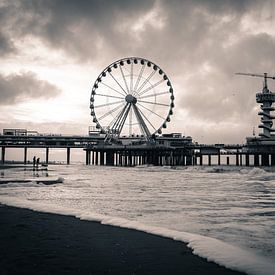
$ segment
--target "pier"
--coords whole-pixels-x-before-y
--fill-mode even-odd
[[[88,165],[127,166],[147,165],[164,166],[217,165],[258,166],[275,166],[275,148],[273,144],[269,144],[267,138],[263,144],[263,140],[260,144],[257,138],[249,138],[247,144],[202,144],[194,143],[191,138],[182,136],[178,133],[174,133],[155,138],[155,141],[149,145],[145,143],[135,145],[139,139],[136,137],[121,138],[121,144],[106,144],[104,141],[104,136],[99,135],[87,136],[38,135],[37,136],[19,135],[18,136],[5,134],[0,135],[1,159],[1,163],[5,165],[5,157],[6,153],[9,148],[21,148],[23,151],[23,162],[27,164],[28,149],[33,148],[43,148],[45,151],[45,164],[49,163],[49,158],[50,150],[55,148],[64,149],[66,153],[66,163],[70,165],[71,153],[71,149],[76,148],[81,148],[86,152],[82,160]]]
[[[66,163],[70,165],[71,153],[71,148],[85,148],[89,144],[96,144],[104,139],[103,137],[79,136],[52,135],[41,135],[37,132],[36,135],[28,135],[28,131],[26,130],[16,133],[16,129],[4,129],[3,134],[4,135],[0,135],[1,159],[1,163],[5,164],[6,155],[6,151],[10,148],[20,148],[24,151],[23,160],[24,164],[27,164],[28,149],[33,148],[40,148],[45,149],[45,163],[48,164],[49,160],[50,149],[58,148],[66,150]]]
[[[97,78],[91,91],[90,106],[92,120],[95,126],[89,128],[88,136],[69,135],[44,135],[37,132],[24,129],[4,129],[0,136],[1,158],[2,166],[6,161],[6,151],[10,148],[23,148],[23,163],[27,163],[29,148],[45,148],[45,164],[49,163],[50,150],[54,148],[63,148],[66,152],[66,163],[71,164],[71,148],[82,148],[85,152],[84,162],[88,165],[129,166],[145,165],[166,166],[215,165],[258,166],[275,166],[275,128],[272,128],[275,117],[272,113],[275,109],[272,105],[275,101],[275,94],[268,89],[267,79],[275,79],[266,73],[262,75],[242,73],[236,74],[264,78],[264,85],[261,92],[256,93],[256,102],[260,104],[261,111],[257,114],[262,118],[259,127],[262,131],[258,136],[247,137],[245,144],[200,144],[193,141],[192,137],[176,133],[164,134],[163,131],[171,121],[175,104],[174,90],[168,77],[160,67],[148,60],[136,57],[131,57],[115,61],[103,70]]]

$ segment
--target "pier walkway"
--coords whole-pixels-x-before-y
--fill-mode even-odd
[[[5,164],[6,149],[11,148],[22,148],[24,151],[24,163],[27,163],[28,148],[45,148],[45,163],[49,163],[49,150],[52,148],[63,148],[67,150],[66,163],[70,165],[71,152],[71,148],[83,148],[86,153],[85,161],[87,165],[107,165],[128,166],[143,165],[147,164],[158,165],[218,165],[273,166],[275,165],[275,147],[270,145],[259,145],[233,144],[202,144],[194,143],[189,139],[185,137],[156,137],[155,141],[152,145],[135,143],[138,138],[122,138],[124,143],[106,145],[104,142],[104,136],[96,135],[92,136],[40,135],[30,136],[24,135],[20,136],[10,135],[0,135],[1,159],[1,163]]]

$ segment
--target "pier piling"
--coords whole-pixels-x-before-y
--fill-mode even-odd
[[[259,166],[259,154],[254,154],[254,166]]]
[[[5,164],[5,153],[6,149],[5,146],[2,146],[1,155],[1,160],[2,164]]]
[[[269,154],[262,154],[262,166],[269,166]]]
[[[70,147],[67,147],[67,165],[71,164],[70,163]]]
[[[250,160],[249,156],[250,158],[249,154],[246,154],[245,157],[245,165],[248,166],[250,165]]]
[[[46,158],[45,163],[48,164],[49,162],[49,147],[46,147]]]

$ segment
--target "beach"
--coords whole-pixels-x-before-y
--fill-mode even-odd
[[[135,230],[126,229],[90,221],[85,221],[69,216],[36,212],[31,210],[0,205],[0,241],[1,253],[0,258],[1,274],[229,274],[243,274],[225,268],[194,255],[191,249],[187,247],[185,243]]]

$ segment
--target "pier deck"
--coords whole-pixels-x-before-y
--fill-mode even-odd
[[[258,144],[254,143],[249,145],[245,144],[201,144],[195,143],[183,137],[167,138],[162,137],[156,138],[155,143],[148,145],[144,144],[136,145],[132,145],[130,141],[136,138],[130,138],[126,139],[129,144],[113,145],[108,145],[104,144],[104,137],[100,136],[76,136],[54,135],[22,136],[0,135],[1,159],[3,165],[5,162],[6,149],[11,148],[22,148],[24,151],[24,163],[27,163],[27,154],[29,148],[45,148],[45,163],[49,163],[49,150],[52,148],[63,148],[67,150],[67,155],[66,162],[70,165],[71,148],[83,148],[86,153],[85,161],[87,165],[107,165],[130,166],[149,164],[156,165],[214,165],[212,164],[220,165],[271,166],[275,166],[275,146],[271,144]]]

